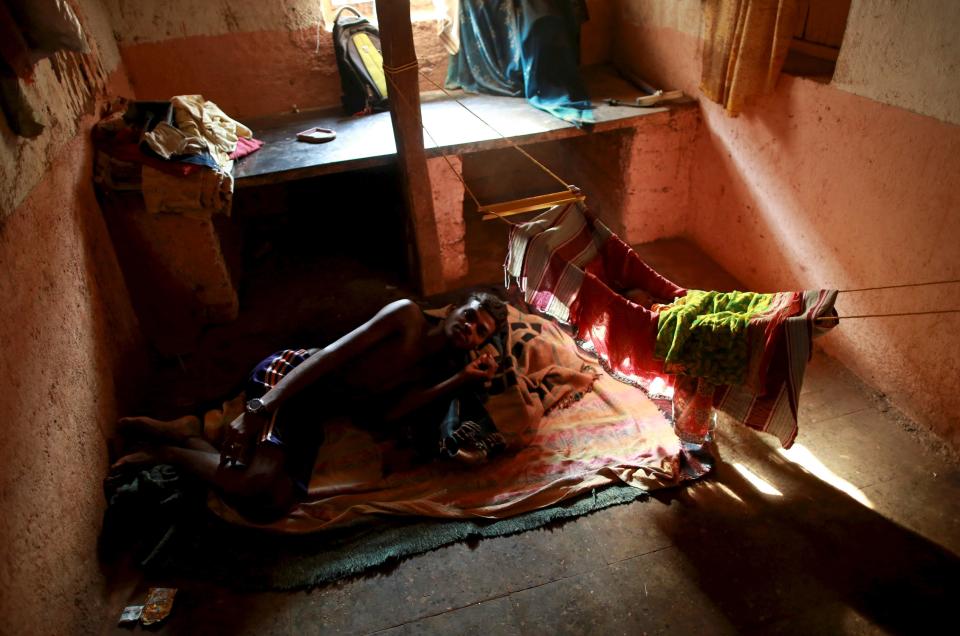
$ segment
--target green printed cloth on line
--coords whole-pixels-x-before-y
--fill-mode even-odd
[[[666,370],[705,379],[714,384],[739,384],[744,381],[750,362],[748,327],[750,320],[768,310],[775,295],[750,292],[725,292],[689,290],[687,294],[660,311],[655,356],[665,361]]]

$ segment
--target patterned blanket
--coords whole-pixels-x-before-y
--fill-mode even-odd
[[[572,340],[551,321],[532,314],[526,314],[508,304],[507,328],[474,353],[475,356],[491,354],[497,363],[496,374],[484,387],[480,400],[496,429],[504,438],[507,448],[515,450],[528,444],[535,435],[542,417],[554,409],[570,405],[590,390],[599,373],[595,359],[587,356],[577,348],[569,346]]]

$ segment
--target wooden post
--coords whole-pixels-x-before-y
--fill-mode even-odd
[[[433,207],[433,200],[423,143],[420,108],[418,71],[415,67],[388,75],[388,90],[390,109],[403,185],[404,194],[415,240],[415,269],[420,289],[424,296],[444,291],[443,269],[440,257],[440,244]],[[411,22],[409,0],[376,0],[376,5],[384,64],[388,68],[402,67],[416,61]]]

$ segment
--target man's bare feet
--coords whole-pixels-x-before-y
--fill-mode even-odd
[[[129,466],[141,466],[164,463],[160,453],[153,449],[144,449],[123,456],[111,465],[111,471],[122,469]]]
[[[177,444],[183,444],[188,438],[200,436],[202,429],[201,421],[195,416],[189,415],[177,419],[165,421],[143,416],[119,418],[118,423],[118,431],[125,436],[139,436],[154,440]]]

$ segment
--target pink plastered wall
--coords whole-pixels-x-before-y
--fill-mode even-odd
[[[960,127],[852,94],[828,84],[784,75],[773,95],[761,99],[737,118],[727,117],[719,106],[698,95],[700,39],[693,31],[620,20],[615,41],[616,59],[667,88],[677,87],[700,100],[701,124],[692,148],[691,197],[684,233],[751,289],[764,290],[829,287],[848,288],[960,278]],[[893,318],[849,319],[819,343],[892,401],[895,406],[960,449],[960,393],[955,389],[960,372],[960,314]],[[932,310],[960,306],[956,285],[941,287],[841,295],[838,305],[841,315]]]
[[[654,114],[638,119],[632,127],[613,132],[597,133],[558,142],[541,156],[552,157],[554,168],[568,180],[587,193],[590,207],[613,231],[631,244],[647,242],[666,236],[675,236],[683,232],[690,204],[689,178],[692,156],[691,148],[698,126],[698,113],[692,107],[680,107],[672,111]]]
[[[120,43],[119,48],[138,99],[163,100],[179,94],[200,94],[218,104],[225,112],[239,119],[312,108],[332,107],[340,104],[341,86],[330,32],[314,26],[309,28],[218,33],[166,38],[148,42]],[[414,25],[415,43],[422,70],[432,81],[421,78],[421,90],[436,90],[434,83],[442,85],[446,73],[447,55],[438,39],[432,22],[419,22]]]
[[[144,348],[122,276],[92,186],[92,146],[89,139],[94,116],[81,119],[76,136],[58,148],[55,158],[19,205],[0,224],[0,376],[3,443],[0,447],[0,486],[3,513],[0,517],[0,543],[4,550],[0,588],[4,608],[2,632],[13,634],[73,634],[96,632],[115,608],[108,607],[106,583],[98,558],[97,544],[105,503],[102,486],[108,463],[107,447],[122,403],[132,401],[145,363]],[[124,77],[116,71],[109,85],[111,91],[123,91]]]
[[[455,156],[446,158],[432,158],[427,160],[441,260],[442,280],[449,285],[453,285],[467,275],[468,269],[465,240],[465,224],[462,212],[465,192],[463,185],[454,170],[462,174],[462,161],[460,157]]]
[[[339,104],[340,87],[333,50],[327,33],[318,48],[316,30],[302,29],[295,31],[269,31],[191,36],[120,46],[121,55],[139,99],[164,100],[178,94],[200,94],[216,103],[232,117],[242,118],[294,110]]]
[[[0,116],[0,378],[0,432],[4,438],[0,448],[0,544],[5,552],[0,564],[0,632],[7,634],[77,634],[98,632],[116,610],[109,601],[104,569],[98,558],[98,540],[105,503],[102,486],[108,463],[108,446],[118,414],[134,401],[146,363],[145,349],[110,238],[93,190],[91,129],[110,95],[133,96],[113,38],[110,20],[100,0],[71,0],[91,50],[86,54],[63,54],[36,64],[32,81],[22,86],[45,130],[29,140],[13,134]]]

